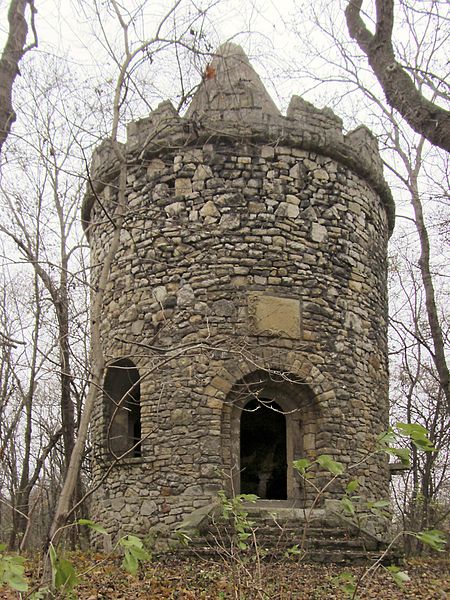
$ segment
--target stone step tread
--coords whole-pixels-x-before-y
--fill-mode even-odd
[[[364,535],[361,536],[357,531],[351,532],[347,529],[336,527],[307,527],[307,538],[320,538],[327,537],[339,539],[348,539],[364,537]],[[288,527],[283,526],[279,527],[275,524],[266,525],[258,523],[253,526],[254,531],[259,535],[286,535],[303,536],[303,528],[298,526]],[[233,529],[222,526],[218,524],[216,530],[225,533],[232,534]]]
[[[305,546],[310,547],[318,546],[323,547],[351,547],[360,548],[364,547],[371,548],[377,547],[376,542],[363,544],[361,540],[356,538],[342,539],[339,540],[325,537],[317,538],[306,538],[305,542]],[[302,536],[290,537],[290,538],[283,535],[277,536],[258,536],[258,546],[271,546],[275,544],[282,545],[287,547],[302,543]],[[222,539],[218,536],[209,536],[202,538],[206,543],[215,544]],[[229,540],[228,536],[225,540]],[[379,543],[381,547],[383,544]]]
[[[379,559],[380,553],[372,551],[365,551],[362,549],[351,549],[341,547],[330,550],[328,549],[305,549],[305,555],[298,558],[305,562],[349,563],[373,561]],[[192,546],[190,545],[176,551],[181,556],[195,555],[205,557],[210,557],[220,555],[228,556],[229,549],[221,549],[216,546]],[[264,549],[263,558],[277,557],[281,557],[285,555],[286,548],[273,548],[269,550]],[[248,552],[254,552],[250,547]],[[234,552],[238,553],[238,549],[234,549]],[[295,562],[295,556],[291,558]]]

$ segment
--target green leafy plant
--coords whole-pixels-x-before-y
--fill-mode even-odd
[[[5,584],[14,590],[21,592],[26,592],[28,589],[28,582],[25,573],[25,568],[24,566],[25,558],[15,554],[6,553],[6,544],[0,544],[0,584]]]
[[[350,599],[354,600],[358,598],[357,592],[363,579],[369,576],[382,566],[391,576],[398,586],[402,586],[409,581],[409,574],[395,565],[384,567],[382,563],[395,542],[402,535],[411,535],[434,550],[441,552],[445,550],[446,539],[443,532],[433,529],[420,532],[402,532],[395,537],[378,559],[357,578],[350,573],[344,572],[332,580]],[[424,452],[436,452],[435,448],[429,439],[427,430],[420,425],[397,422],[394,426],[379,436],[374,453],[383,452],[400,460],[404,466],[410,466],[410,449],[403,447],[398,447],[399,443],[407,443]],[[346,470],[343,464],[336,461],[329,455],[320,455],[314,460],[303,458],[294,461],[293,466],[305,481],[315,489],[316,497],[312,504],[313,508],[320,497],[333,480],[345,474]],[[360,485],[358,479],[352,479],[347,484],[341,499],[341,505],[344,513],[354,524],[358,528],[362,527],[361,512],[367,519],[370,514],[377,518],[389,518],[389,502],[383,499],[361,502],[361,497],[355,493]],[[314,482],[315,474],[313,468],[316,464],[331,474],[332,478],[320,489]],[[292,555],[301,555],[306,537],[308,522],[306,522],[304,528],[302,546],[294,545]]]
[[[72,562],[63,555],[58,553],[54,545],[50,542],[49,550],[49,554],[51,566],[52,582],[52,589],[58,592],[64,593],[68,598],[73,597],[72,593],[74,588],[78,584],[79,579]],[[89,519],[80,519],[70,525],[71,527],[78,525],[86,526],[91,529],[99,533],[103,534],[107,533],[103,526]]]
[[[435,529],[431,529],[420,532],[409,532],[411,535],[434,550],[438,552],[444,552],[447,541],[445,536],[443,532]]]
[[[72,562],[66,558],[63,554],[58,552],[54,545],[50,542],[49,551],[52,581],[51,590],[61,594],[68,598],[74,598],[73,590],[79,581],[79,577]],[[132,535],[126,535],[118,540],[115,549],[122,548],[124,552],[124,558],[122,562],[122,567],[132,575],[136,575],[142,561],[146,561],[151,559],[150,555],[145,549],[142,540],[136,536]],[[80,525],[85,526],[101,534],[107,534],[106,530],[101,524],[89,519],[80,519],[75,522],[70,524],[69,527]],[[31,596],[32,600],[40,600],[41,596],[47,598],[48,588],[42,588]]]
[[[357,582],[355,576],[348,572],[342,572],[337,576],[332,579],[333,583],[342,591],[349,597],[353,599],[357,598],[356,593],[357,586]]]
[[[356,517],[356,509],[355,502],[361,498],[353,493],[359,488],[359,480],[355,479],[349,482],[346,487],[345,492],[341,500],[341,504],[343,509],[345,513],[351,517]]]
[[[105,528],[100,524],[99,524],[94,521],[89,519],[85,519],[81,518],[76,523],[80,525],[86,526],[91,529],[99,533],[103,534],[107,534],[107,532]]]
[[[261,600],[266,600],[270,597],[267,591],[267,584],[264,579],[261,557],[267,553],[258,543],[255,524],[249,517],[246,503],[254,503],[258,500],[258,496],[254,494],[242,494],[229,498],[223,490],[218,493],[222,519],[231,526],[231,532],[227,529],[224,536],[219,523],[217,529],[219,546],[230,567],[230,577],[236,598],[257,598]]]
[[[436,448],[432,444],[428,437],[428,432],[426,428],[419,424],[397,422],[396,427],[397,433],[404,438],[408,438],[417,449],[426,452],[435,452]]]
[[[403,587],[406,582],[410,581],[410,577],[406,571],[402,571],[399,566],[394,565],[390,565],[392,566],[385,567],[386,571],[391,575],[394,581],[399,587]]]
[[[134,576],[137,572],[142,561],[147,561],[151,559],[150,554],[145,550],[141,539],[133,535],[129,535],[122,537],[117,544],[124,549],[124,558],[122,562],[122,567],[128,572]]]
[[[322,468],[336,476],[341,475],[344,471],[344,467],[342,463],[333,460],[331,456],[324,454],[326,455],[321,455],[317,457],[316,461]]]
[[[378,436],[378,448],[379,450],[397,458],[401,461],[402,465],[410,467],[410,452],[409,448],[402,447],[398,448],[395,444],[402,440],[415,446],[418,450],[426,452],[435,452],[436,449],[428,438],[428,432],[425,427],[419,424],[413,424],[409,423],[397,422],[394,427],[390,427],[387,431]]]
[[[50,544],[49,551],[52,570],[52,588],[59,592],[63,592],[70,597],[73,589],[78,582],[78,578],[72,563],[63,556],[57,554],[56,550],[52,544]]]
[[[240,550],[245,550],[248,546],[248,541],[252,534],[252,529],[255,523],[248,518],[248,514],[243,505],[246,502],[254,503],[259,497],[253,494],[240,494],[232,498],[228,498],[224,491],[219,491],[219,498],[223,517],[226,521],[231,520],[237,537],[237,545]]]
[[[300,548],[299,549],[299,544],[294,544],[294,545],[287,549],[285,553],[286,558],[293,557],[297,557],[302,555],[303,554]]]

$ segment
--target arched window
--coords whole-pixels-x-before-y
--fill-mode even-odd
[[[141,418],[140,395],[140,380],[139,371],[130,359],[120,359],[108,367],[104,383],[104,399],[106,422],[107,447],[113,455],[120,456],[128,452],[128,456],[141,456]]]

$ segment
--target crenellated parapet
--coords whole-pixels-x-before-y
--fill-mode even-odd
[[[135,164],[170,150],[220,141],[238,142],[277,146],[284,146],[311,151],[332,158],[351,169],[369,184],[380,196],[386,208],[390,230],[394,226],[395,209],[390,190],[385,181],[377,141],[368,128],[361,126],[344,135],[341,120],[330,108],[319,109],[299,96],[292,96],[286,116],[282,115],[270,97],[242,49],[235,44],[227,43],[219,48],[215,57],[208,68],[208,78],[203,79],[193,98],[185,115],[180,115],[169,101],[162,102],[148,117],[129,123],[127,127],[127,140],[123,147],[128,163]],[[93,153],[90,175],[95,193],[118,175],[118,160],[109,141],[105,140]],[[83,220],[87,225],[93,199],[88,189],[82,213]]]

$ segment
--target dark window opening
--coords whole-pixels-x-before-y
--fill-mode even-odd
[[[141,456],[141,417],[140,394],[140,379],[139,372],[132,361],[127,359],[123,359],[116,362],[107,369],[104,386],[104,392],[106,415],[106,421],[108,441],[108,447],[114,455],[119,456],[128,452],[128,456]]]
[[[241,493],[250,494],[255,494],[263,499],[287,499],[287,477],[286,420],[281,408],[276,402],[264,399],[260,401],[254,399],[247,403],[242,411],[240,427],[240,443]]]

